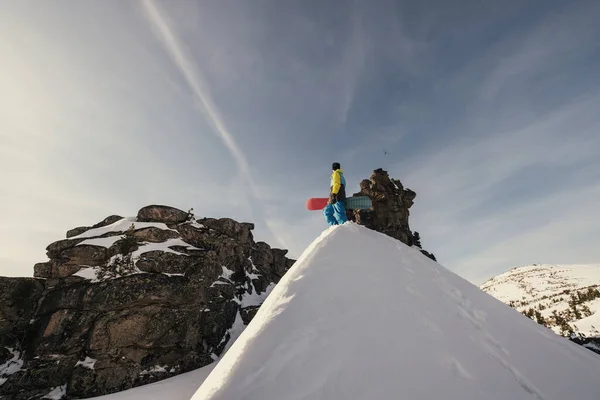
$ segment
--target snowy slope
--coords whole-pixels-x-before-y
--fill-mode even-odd
[[[560,334],[569,334],[568,329],[588,337],[599,336],[600,324],[600,297],[600,291],[596,291],[600,283],[600,263],[591,265],[536,265],[514,268],[485,282],[480,288],[486,292],[522,312],[534,313],[532,317]]]
[[[600,392],[600,357],[539,325],[399,241],[352,223],[327,230],[312,243],[272,292],[253,320],[194,395],[193,400],[243,400],[392,399],[490,399],[597,400]]]
[[[190,398],[210,373],[216,364],[214,363],[197,370],[186,373],[154,383],[109,395],[92,398],[95,400],[163,400],[167,399],[172,400],[189,400]]]

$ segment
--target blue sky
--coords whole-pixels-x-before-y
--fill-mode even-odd
[[[374,168],[382,167],[418,193],[410,226],[421,233],[424,246],[436,254],[441,264],[475,283],[515,266],[532,263],[588,263],[600,260],[600,40],[600,3],[593,1],[384,1],[157,1],[120,1],[84,2],[55,0],[43,2],[24,1],[0,3],[0,221],[0,274],[31,276],[33,263],[45,260],[45,246],[76,226],[94,224],[110,214],[133,215],[146,204],[168,204],[209,217],[228,217],[256,223],[255,238],[287,249],[296,257],[325,227],[321,214],[304,210],[305,198],[327,196],[331,162],[341,162],[352,193]]]

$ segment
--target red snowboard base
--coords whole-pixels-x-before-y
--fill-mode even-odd
[[[307,210],[321,210],[325,208],[328,202],[328,198],[311,198],[306,201],[306,206]]]
[[[371,199],[367,196],[352,196],[345,199],[344,205],[346,209],[357,209],[366,210],[371,209],[372,205]],[[326,207],[328,202],[328,198],[309,198],[306,203],[306,208],[309,210],[321,210]]]

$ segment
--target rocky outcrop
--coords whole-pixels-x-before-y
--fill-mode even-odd
[[[397,239],[410,246],[414,245],[420,248],[420,241],[415,240],[415,237],[409,226],[409,210],[412,206],[416,197],[416,192],[404,187],[400,181],[389,177],[388,172],[380,168],[373,171],[371,177],[360,182],[360,191],[353,196],[368,196],[372,201],[372,208],[368,210],[347,210],[349,219],[367,227]],[[435,256],[425,250],[421,250],[426,256],[435,260]]]
[[[150,205],[139,210],[137,217],[137,220],[141,222],[154,222],[177,223],[182,223],[192,216],[190,214],[172,207],[157,205]]]
[[[110,217],[98,224],[68,231],[68,238],[51,244],[47,249],[48,261],[34,265],[34,278],[0,278],[0,398],[21,399],[39,399],[51,393],[62,393],[64,398],[86,398],[122,390],[155,381],[210,364],[234,339],[236,321],[249,322],[266,296],[293,263],[286,255],[286,250],[273,249],[264,242],[254,242],[252,231],[255,225],[227,219],[196,218],[190,213],[165,206],[148,206],[139,211],[137,218]]]

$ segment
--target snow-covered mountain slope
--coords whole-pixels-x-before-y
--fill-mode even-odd
[[[534,265],[514,268],[485,282],[480,288],[486,292],[560,334],[566,335],[573,332],[589,337],[600,337],[600,263],[592,265]]]
[[[600,357],[541,326],[401,242],[352,223],[328,229],[314,241],[274,289],[253,320],[197,391],[192,400],[277,399],[293,400],[358,399],[489,399],[598,400]]]
[[[113,394],[97,397],[89,400],[189,400],[190,398],[216,365],[216,362],[205,367],[151,384],[138,387]]]

